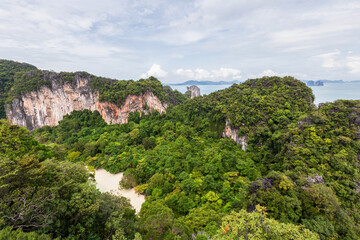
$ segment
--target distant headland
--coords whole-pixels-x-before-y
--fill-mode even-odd
[[[242,81],[237,80],[229,81],[212,81],[204,80],[206,81],[193,80],[189,80],[181,83],[165,83],[165,85],[178,86],[183,86],[187,85],[188,86],[195,85],[199,86],[200,85],[227,85],[238,84],[242,82]],[[341,80],[331,80],[322,79],[318,80],[300,80],[305,83],[309,86],[323,86],[324,84],[341,83],[346,83],[350,82],[354,83],[356,82],[360,82],[360,80],[347,81]]]
[[[227,85],[238,84],[241,82],[237,80],[231,81],[204,81],[192,80],[188,80],[188,81],[181,83],[169,83],[168,85],[178,86],[187,85]]]
[[[324,82],[319,80],[317,81],[313,81],[311,80],[307,82],[307,86],[324,86]]]

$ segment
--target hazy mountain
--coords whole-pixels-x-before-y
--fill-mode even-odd
[[[182,83],[170,84],[167,85],[171,85],[177,86],[184,85],[231,85],[235,83],[237,84],[241,82],[237,80],[231,81],[204,81],[192,80],[188,80],[188,81]]]

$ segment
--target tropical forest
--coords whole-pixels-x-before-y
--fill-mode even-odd
[[[291,76],[254,78],[210,94],[192,98],[163,84],[155,77],[137,80],[118,80],[95,76],[85,72],[57,72],[41,70],[29,64],[0,60],[0,162],[0,239],[87,239],[91,240],[114,239],[191,239],[195,240],[218,239],[279,239],[283,240],[312,239],[360,239],[360,100],[338,100],[315,105],[313,92],[306,84]],[[28,102],[19,99],[34,99],[34,94],[55,92],[60,88],[70,88],[86,78],[89,93],[79,92],[80,96],[97,95],[100,103],[111,103],[114,108],[122,109],[129,95],[137,97],[149,94],[166,105],[166,111],[158,111],[147,103],[138,111],[131,111],[126,120],[120,123],[106,122],[100,110],[84,109],[71,111],[53,126],[46,125],[29,130],[13,121],[29,114],[26,110],[12,110],[12,117],[6,115],[18,100],[24,107]],[[116,185],[121,189],[132,189],[146,199],[138,213],[127,198],[99,190],[96,184],[94,173],[96,169],[104,169],[111,174],[122,173],[123,177]],[[30,118],[24,118],[27,125]]]

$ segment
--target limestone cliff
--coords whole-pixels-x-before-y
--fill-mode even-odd
[[[190,92],[190,95],[191,99],[195,97],[201,96],[200,95],[200,88],[194,85],[193,85],[189,87],[187,87],[187,92]]]
[[[238,133],[238,129],[232,128],[228,120],[226,120],[225,128],[222,134],[222,136],[223,138],[228,137],[232,139],[237,143],[235,144],[241,144],[242,148],[242,150],[246,150],[247,149],[247,145],[246,140],[247,142],[248,137],[245,135],[241,137],[239,137]]]
[[[6,114],[9,121],[13,124],[32,130],[46,125],[51,126],[57,125],[59,121],[63,119],[63,116],[70,113],[75,110],[82,110],[86,109],[99,111],[104,120],[109,124],[114,123],[126,123],[130,112],[138,111],[145,113],[152,110],[156,110],[161,113],[165,112],[168,104],[161,102],[158,97],[154,95],[150,90],[138,96],[134,95],[128,95],[120,107],[110,102],[99,102],[99,92],[89,88],[89,79],[78,76],[77,75],[72,83],[59,84],[56,80],[51,82],[51,88],[43,86],[37,91],[32,91],[14,99],[6,108]]]

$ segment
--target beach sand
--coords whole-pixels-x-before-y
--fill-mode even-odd
[[[120,190],[119,187],[119,181],[122,179],[123,173],[112,174],[108,172],[104,169],[96,169],[95,172],[95,178],[97,186],[101,192],[111,192],[118,196],[122,196],[127,198],[131,200],[129,201],[136,211],[136,213],[139,213],[141,206],[145,201],[145,197],[144,195],[136,194],[134,190],[135,189],[130,189],[126,190],[124,189]]]

